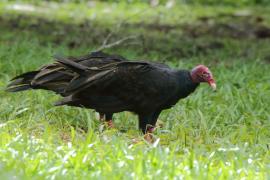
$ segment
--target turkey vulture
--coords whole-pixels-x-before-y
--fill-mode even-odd
[[[102,57],[98,63],[87,60],[87,63],[79,60],[75,60],[68,58],[56,58],[56,63],[46,66],[38,71],[23,74],[14,78],[12,83],[8,85],[8,90],[14,92],[31,88],[34,89],[46,89],[51,90],[59,94],[64,97],[55,105],[65,105],[83,107],[94,109],[109,118],[106,120],[111,120],[113,113],[125,111],[130,111],[136,113],[139,118],[139,127],[144,133],[153,132],[157,119],[162,110],[170,108],[177,103],[179,99],[187,97],[191,93],[198,87],[201,82],[207,82],[213,89],[217,88],[212,74],[208,68],[203,65],[199,65],[191,70],[175,70],[165,65],[157,63],[142,61],[126,61],[125,59],[114,56],[105,62],[106,58]]]

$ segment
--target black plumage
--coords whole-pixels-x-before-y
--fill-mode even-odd
[[[47,66],[42,67],[40,70],[26,73],[16,77],[13,80],[8,86],[8,90],[12,92],[29,89],[44,89],[53,91],[64,97],[55,105],[65,105],[89,108],[106,115],[107,120],[111,119],[114,113],[125,111],[130,111],[136,113],[139,118],[139,127],[145,134],[148,130],[148,125],[154,127],[158,117],[162,110],[170,108],[177,103],[179,99],[187,97],[191,93],[197,88],[200,82],[208,82],[211,87],[216,88],[215,83],[211,73],[208,68],[202,65],[198,66],[191,71],[185,70],[174,70],[165,65],[157,63],[142,61],[128,61],[124,58],[120,56],[114,56],[99,52],[80,58],[66,58],[56,57],[57,62]]]
[[[86,107],[94,109],[107,114],[111,114],[123,111],[131,111],[139,115],[139,126],[145,134],[147,129],[147,125],[154,126],[159,115],[162,110],[169,108],[175,104],[178,100],[187,96],[196,89],[199,83],[193,83],[191,79],[190,72],[186,70],[172,70],[167,66],[155,63],[134,61],[130,62],[121,62],[111,63],[97,69],[91,69],[83,67],[78,67],[75,62],[71,62],[66,60],[59,60],[57,61],[78,73],[78,76],[69,83],[65,90],[66,97],[57,104],[62,105],[78,106],[81,104]]]
[[[65,96],[65,90],[67,86],[72,80],[73,78],[77,76],[77,73],[57,62],[44,66],[39,69],[40,70],[28,72],[15,77],[11,79],[11,83],[8,85],[6,90],[10,92],[15,92],[27,90],[32,89],[40,89],[49,90],[61,95],[61,96]],[[108,54],[101,52],[94,52],[87,55],[78,58],[74,57],[70,57],[64,58],[60,56],[53,57],[58,60],[64,59],[68,60],[72,62],[76,62],[77,66],[85,67],[90,68],[90,67],[97,68],[104,65],[115,62],[126,61],[126,59],[121,56]],[[106,120],[110,120],[113,116],[110,114],[105,115],[104,113],[100,113],[102,117],[104,115],[106,116]],[[82,104],[77,106],[83,106]]]

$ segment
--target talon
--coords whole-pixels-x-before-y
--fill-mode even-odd
[[[154,141],[154,136],[150,133],[148,133],[144,135],[144,139],[149,143],[153,143]]]

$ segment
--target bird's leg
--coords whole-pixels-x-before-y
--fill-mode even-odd
[[[154,132],[156,123],[157,121],[157,119],[161,111],[156,111],[156,112],[150,115],[146,116],[139,116],[139,126],[142,130],[145,135],[144,134],[144,138],[147,142],[152,143],[155,141],[154,137],[152,133]]]
[[[154,142],[154,138],[152,134],[153,133],[148,132],[148,123],[151,117],[150,115],[139,115],[139,127],[142,131],[144,135],[144,138],[147,142],[152,143]]]
[[[139,115],[139,129],[141,129],[144,135],[145,134],[147,133],[147,127],[148,117],[144,115]]]
[[[100,113],[99,111],[99,118],[100,122],[103,122],[105,119],[105,114],[104,113]]]
[[[114,128],[114,125],[112,120],[107,120],[109,121],[106,121],[108,127],[110,128]]]
[[[109,128],[114,128],[114,126],[112,118],[113,114],[109,113],[106,113],[105,116],[105,122]]]
[[[151,117],[148,121],[147,128],[146,126],[147,132],[148,133],[153,133],[154,132],[156,128],[154,127],[156,127],[156,123],[159,115],[161,111],[156,111]]]
[[[154,143],[155,139],[154,138],[153,133],[155,129],[155,127],[149,124],[147,124],[146,127],[146,132],[144,136],[144,138],[147,142],[152,143]]]

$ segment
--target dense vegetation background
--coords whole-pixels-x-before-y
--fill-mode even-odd
[[[127,1],[88,1],[84,0],[46,1],[4,1],[0,2],[0,137],[0,179],[61,179],[64,175],[67,179],[100,178],[150,179],[154,177],[158,179],[186,178],[205,179],[267,179],[270,175],[270,158],[269,154],[270,130],[270,81],[269,74],[270,52],[270,9],[268,0],[222,0],[148,1],[131,0]],[[217,81],[218,91],[214,93],[205,85],[201,85],[197,91],[171,109],[163,112],[159,120],[159,127],[155,134],[156,142],[152,144],[146,143],[137,128],[136,116],[127,112],[117,114],[115,118],[116,128],[112,130],[105,130],[93,111],[78,108],[62,107],[53,107],[53,103],[60,97],[49,92],[41,91],[33,91],[11,94],[3,90],[12,77],[26,71],[35,69],[45,64],[53,62],[52,55],[57,54],[77,56],[86,54],[101,47],[108,39],[107,44],[115,42],[124,38],[129,38],[119,45],[104,50],[107,52],[120,54],[131,60],[136,59],[164,62],[172,67],[189,69],[198,64],[207,64],[213,72]]]

